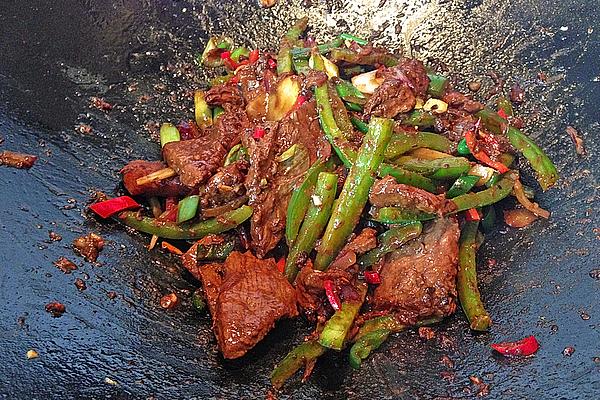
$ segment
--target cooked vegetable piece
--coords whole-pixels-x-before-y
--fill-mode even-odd
[[[354,229],[360,217],[362,211],[367,201],[370,188],[374,182],[376,173],[383,158],[383,154],[392,134],[393,120],[373,117],[369,125],[369,131],[365,136],[355,162],[350,169],[342,190],[324,234],[315,261],[315,269],[325,270],[337,255]]]
[[[475,193],[469,193],[455,197],[451,201],[457,206],[457,212],[467,210],[471,208],[481,207],[495,203],[508,196],[512,191],[515,181],[515,177],[510,173],[503,175],[499,182],[495,185],[485,190]]]
[[[350,366],[355,369],[359,369],[363,359],[367,358],[371,351],[376,350],[387,339],[391,332],[390,330],[384,329],[379,329],[365,334],[359,338],[351,348],[348,357]]]
[[[432,193],[437,193],[437,184],[432,180],[415,172],[409,171],[394,165],[382,163],[379,170],[379,176],[382,177],[389,175],[395,178],[398,183],[401,183],[426,190]]]
[[[517,342],[509,342],[495,343],[490,345],[494,350],[503,355],[509,357],[528,356],[533,355],[539,348],[539,344],[537,340],[534,336],[529,336]]]
[[[114,198],[108,200],[95,203],[90,205],[90,209],[98,215],[103,218],[108,218],[118,213],[126,210],[130,210],[139,208],[141,206],[135,200],[128,196],[122,196]]]
[[[196,260],[209,261],[225,260],[235,248],[236,240],[234,236],[227,236],[223,237],[217,236],[220,240],[216,240],[208,241],[208,243],[204,243],[207,238],[201,240],[198,244],[196,252]]]
[[[281,40],[280,47],[277,57],[277,73],[281,74],[292,71],[292,57],[290,51],[291,48],[299,43],[299,38],[306,29],[308,22],[308,17],[304,17],[296,21],[296,22],[286,33]]]
[[[446,198],[453,198],[465,194],[471,190],[480,179],[480,177],[475,175],[467,175],[457,178],[457,179],[446,193]]]
[[[371,210],[371,219],[378,222],[386,224],[403,224],[414,221],[425,221],[435,219],[438,215],[415,210],[408,210],[398,207],[383,207],[381,208]]]
[[[317,340],[312,340],[300,344],[287,354],[285,358],[278,364],[272,372],[270,378],[272,386],[277,389],[281,388],[287,379],[288,379],[304,366],[306,367],[324,353],[327,349],[321,345]]]
[[[427,128],[433,126],[435,123],[436,118],[431,113],[420,110],[413,110],[408,116],[404,117],[401,121],[403,125],[412,126],[417,126],[423,128]]]
[[[366,133],[368,130],[368,124],[364,122],[360,119],[356,117],[352,116],[350,118],[352,123],[356,129],[360,131],[362,133]]]
[[[469,147],[467,146],[466,139],[465,140],[464,138],[460,140],[457,146],[457,152],[458,154],[463,156],[470,155],[471,153]]]
[[[357,263],[361,269],[368,267],[375,264],[387,254],[397,249],[407,242],[420,235],[422,230],[422,224],[417,221],[411,221],[405,225],[397,227],[393,227],[377,237],[378,246],[372,250],[360,257]]]
[[[198,195],[192,195],[186,197],[179,202],[178,206],[177,223],[181,223],[189,220],[195,217],[198,211],[199,197]]]
[[[385,153],[385,158],[388,160],[393,159],[411,150],[419,148],[427,148],[443,152],[450,152],[451,142],[445,137],[434,133],[424,132],[397,132],[392,138],[389,143]]]
[[[320,45],[316,46],[318,53],[323,54],[330,52],[331,50],[339,47],[343,45],[344,40],[340,37],[338,37],[333,40]],[[291,48],[290,52],[293,58],[304,58],[308,59],[311,54],[312,48]]]
[[[353,41],[362,46],[367,45],[368,43],[368,41],[364,39],[358,37],[354,35],[347,33],[343,33],[339,35],[341,36],[340,37],[345,40]]]
[[[200,313],[204,311],[206,307],[206,304],[204,300],[200,290],[198,288],[192,295],[192,304],[195,310]]]
[[[358,284],[356,288],[358,291],[359,298],[351,301],[350,300],[342,302],[342,307],[328,320],[321,333],[319,338],[319,342],[322,346],[336,350],[341,350],[346,340],[347,336],[362,305],[367,291],[367,286],[363,284]]]
[[[165,144],[172,142],[180,141],[180,134],[177,128],[173,124],[169,123],[163,123],[160,128],[160,137],[161,147],[164,147]]]
[[[352,103],[360,104],[364,104],[367,99],[363,93],[359,90],[351,83],[347,81],[340,79],[336,81],[335,88],[338,94],[344,101]]]
[[[245,147],[244,148],[242,144],[237,144],[231,148],[226,157],[224,162],[224,166],[228,166],[239,160],[241,160],[247,158],[247,151]]]
[[[445,93],[448,83],[448,79],[444,76],[431,73],[427,74],[430,81],[428,89],[428,93],[432,96],[438,98],[442,98]]]
[[[421,159],[409,156],[402,156],[394,160],[394,163],[407,170],[420,173],[433,179],[444,180],[450,180],[458,177],[467,172],[470,168],[470,163],[466,158],[460,157],[453,157],[441,158],[433,160],[429,160]]]
[[[359,54],[353,50],[348,48],[343,48],[339,47],[331,49],[330,58],[335,62],[343,61],[351,64],[372,65],[381,64],[387,67],[395,66],[399,61],[392,54],[385,52],[372,52],[369,54]]]
[[[118,218],[126,225],[136,230],[146,233],[169,239],[198,239],[210,234],[217,233],[221,233],[234,228],[248,219],[252,214],[252,208],[248,206],[242,206],[239,208],[215,218],[202,221],[192,224],[184,224],[180,225],[170,222],[161,221],[147,217],[139,217],[137,213],[129,211],[122,212]]]
[[[459,255],[459,265],[457,277],[457,289],[460,302],[470,324],[470,329],[478,331],[484,331],[488,330],[491,324],[491,318],[485,309],[480,296],[477,281],[476,267],[477,237],[479,221],[472,221],[470,222],[465,222],[461,233]]]
[[[204,92],[197,90],[194,94],[195,118],[196,124],[202,129],[209,127],[213,124],[212,112],[206,101],[204,96]]]
[[[285,274],[289,281],[293,282],[298,271],[298,267],[297,263],[301,254],[310,254],[320,236],[325,228],[329,219],[337,188],[337,182],[338,178],[336,174],[325,172],[320,172],[318,177],[313,195],[305,217],[297,237],[290,249],[285,266]]]
[[[504,115],[503,118],[509,117],[514,115],[514,110],[511,101],[506,97],[503,96],[498,98],[497,103],[497,107],[500,114],[501,111]]]

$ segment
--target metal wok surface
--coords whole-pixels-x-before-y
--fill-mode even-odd
[[[270,370],[309,328],[301,322],[283,322],[247,356],[234,362],[224,361],[216,350],[208,316],[195,314],[188,299],[194,283],[173,257],[144,248],[147,238],[85,216],[85,204],[92,189],[115,193],[120,167],[131,158],[158,158],[158,146],[146,128],[148,121],[176,120],[190,114],[189,90],[202,85],[203,78],[190,63],[209,35],[225,32],[254,46],[275,48],[283,31],[296,17],[309,14],[315,36],[329,38],[342,31],[375,36],[380,44],[407,49],[420,58],[442,61],[461,85],[478,76],[486,89],[492,85],[487,73],[495,70],[511,84],[518,81],[527,91],[527,101],[518,111],[527,116],[528,131],[555,160],[562,177],[557,188],[538,196],[539,203],[552,211],[552,217],[519,231],[501,228],[484,244],[480,266],[481,292],[495,323],[489,334],[472,335],[460,311],[436,328],[436,338],[426,342],[413,331],[393,337],[355,372],[348,366],[345,354],[327,354],[318,364],[311,379],[304,385],[295,380],[277,397],[299,399],[389,399],[474,398],[477,392],[468,377],[477,376],[490,385],[489,399],[597,398],[600,391],[600,276],[598,197],[600,167],[595,158],[599,149],[600,9],[594,1],[567,2],[554,0],[474,1],[351,0],[326,2],[321,0],[284,1],[267,11],[250,2],[216,1],[6,1],[0,5],[0,135],[4,140],[0,148],[39,154],[40,159],[30,171],[0,168],[0,397],[9,399],[108,398],[124,399],[265,398]],[[492,355],[488,345],[494,341],[519,338],[535,333],[542,347],[532,359],[508,360]],[[73,255],[70,241],[93,230],[108,241],[95,266]],[[584,138],[588,156],[578,157],[564,129],[572,124]],[[166,312],[157,305],[161,296],[174,290],[185,300],[177,309]],[[72,275],[61,274],[51,263],[63,255],[80,265]],[[109,114],[89,107],[90,96],[100,96],[117,105]],[[51,318],[43,306],[54,299],[66,304],[67,312],[60,318]],[[77,277],[86,280],[87,289],[81,292],[72,284]],[[79,123],[89,124],[93,131],[86,135],[75,130]],[[50,229],[64,236],[61,242],[49,242]],[[456,364],[451,369],[439,361],[447,354]],[[41,357],[27,361],[25,353],[35,348]],[[569,358],[562,353],[568,345],[576,349]],[[549,76],[545,83],[537,77],[540,71]]]

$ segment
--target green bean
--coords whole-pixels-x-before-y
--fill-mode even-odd
[[[470,324],[470,329],[478,331],[487,331],[491,323],[491,318],[485,309],[481,300],[477,283],[476,266],[476,256],[477,246],[476,239],[478,231],[478,221],[466,221],[463,227],[460,240],[459,261],[459,265],[457,279],[457,289],[460,302]]]
[[[435,124],[436,118],[430,113],[420,110],[414,110],[406,117],[401,120],[401,124],[409,126],[417,126],[423,128],[431,127]]]
[[[393,227],[377,237],[378,246],[360,257],[357,262],[358,266],[362,269],[375,264],[388,253],[389,253],[399,248],[407,242],[419,236],[422,230],[422,224],[417,221],[411,221],[405,225],[397,227]]]
[[[184,224],[178,225],[172,222],[158,221],[154,218],[144,217],[139,218],[137,212],[124,212],[119,215],[119,219],[126,225],[136,230],[163,238],[172,239],[199,239],[209,234],[221,233],[231,229],[239,225],[248,219],[252,214],[252,208],[246,205],[237,209],[223,214],[218,217],[190,224]]]
[[[350,82],[341,79],[337,79],[335,84],[335,88],[337,93],[344,101],[358,104],[363,105],[367,100],[366,96],[361,92]]]
[[[388,337],[392,332],[386,329],[380,329],[368,333],[360,337],[350,349],[348,358],[350,366],[355,369],[359,369],[362,363],[362,360],[368,357],[370,353],[380,347],[381,345]]]
[[[277,389],[281,388],[287,379],[294,375],[299,369],[314,361],[326,351],[325,347],[321,346],[317,340],[313,340],[302,343],[289,352],[286,356],[274,369],[271,374],[270,378],[272,386]]]
[[[291,47],[298,45],[299,38],[306,29],[308,22],[308,17],[303,17],[296,22],[286,33],[281,40],[280,47],[277,58],[277,73],[281,74],[292,71],[292,57],[290,51]]]
[[[378,174],[381,178],[389,175],[395,178],[397,182],[426,190],[432,193],[438,192],[437,185],[434,181],[415,172],[409,171],[394,165],[382,163],[379,170]]]
[[[327,321],[319,338],[319,342],[322,346],[336,350],[341,350],[346,340],[347,336],[360,309],[364,301],[367,290],[366,284],[360,284],[357,288],[359,292],[359,299],[350,301],[344,301],[341,308]]]
[[[467,172],[470,168],[470,163],[466,158],[460,157],[449,157],[430,160],[420,159],[409,156],[403,156],[393,161],[395,164],[407,170],[420,173],[433,179],[444,180],[454,179]]]
[[[515,181],[515,177],[510,172],[503,175],[499,182],[495,185],[485,190],[474,193],[469,193],[455,197],[451,201],[455,204],[457,208],[456,212],[463,211],[468,209],[481,207],[496,203],[509,195],[512,191]]]
[[[323,231],[331,215],[331,211],[336,194],[338,178],[336,174],[327,172],[321,172],[318,176],[313,196],[309,207],[297,237],[290,249],[286,262],[285,269],[285,274],[289,281],[293,282],[298,272],[297,262],[300,255],[304,253],[309,255]]]
[[[404,224],[408,222],[419,221],[425,221],[434,219],[438,216],[435,214],[427,213],[417,210],[406,210],[405,208],[395,207],[384,207],[380,208],[374,208],[370,211],[371,219],[378,222],[386,224]]]
[[[352,123],[356,129],[362,133],[366,133],[368,130],[368,124],[364,122],[360,119],[354,116],[351,116],[350,118]]]
[[[383,154],[392,133],[393,121],[389,119],[374,117],[370,121],[368,133],[364,137],[362,145],[345,181],[341,194],[334,207],[334,211],[325,231],[315,262],[315,269],[325,270],[337,255],[356,226],[369,195],[369,191],[374,182],[376,173],[383,158]]]
[[[200,243],[197,245],[196,256],[196,260],[208,261],[212,261],[225,260],[234,249],[236,244],[236,238],[233,236],[227,236],[219,243],[204,244]]]
[[[393,159],[411,150],[418,148],[427,148],[442,152],[449,152],[451,147],[451,142],[445,137],[434,133],[424,132],[405,132],[401,131],[395,133],[387,147],[385,154],[385,158],[389,160]]]
[[[329,42],[316,46],[317,49],[320,54],[324,54],[329,52],[336,48],[342,46],[344,41],[342,38],[338,37],[333,40]],[[308,59],[311,53],[312,48],[291,48],[290,52],[293,58],[304,58]]]

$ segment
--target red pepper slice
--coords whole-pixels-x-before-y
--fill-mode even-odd
[[[100,202],[92,204],[89,208],[98,215],[103,218],[108,218],[117,213],[127,210],[136,209],[140,207],[140,206],[135,200],[128,196],[122,196]]]
[[[496,351],[505,356],[529,356],[535,353],[539,348],[539,344],[534,336],[529,336],[519,341],[513,342],[509,342],[495,343],[490,346]]]
[[[335,311],[337,311],[342,308],[341,307],[341,301],[339,297],[335,292],[334,289],[334,285],[332,280],[324,280],[324,282],[323,282],[327,298],[329,302]]]
[[[225,51],[220,54],[220,58],[224,60],[227,59],[231,59],[231,52],[229,51]]]
[[[267,62],[269,68],[274,69],[277,67],[277,61],[274,59],[270,58]]]
[[[266,134],[266,130],[263,128],[259,127],[255,127],[255,128],[252,135],[254,139],[259,139],[261,138]]]
[[[499,162],[493,161],[485,152],[481,151],[476,151],[476,139],[474,131],[469,131],[465,133],[465,138],[467,146],[475,158],[485,164],[495,169],[501,173],[506,173],[510,169],[503,164]]]
[[[465,211],[466,220],[469,221],[480,221],[481,219],[480,215],[477,209],[473,208],[472,208]]]
[[[255,50],[250,51],[248,58],[249,63],[252,64],[259,60],[259,50],[257,49],[253,49]]]
[[[226,67],[231,70],[236,70],[238,67],[240,65],[230,58],[225,58],[223,61]]]
[[[367,283],[376,285],[381,283],[381,279],[379,273],[375,271],[365,271],[364,274],[365,280]]]
[[[505,119],[508,119],[509,116],[505,113],[503,109],[499,109],[497,113],[499,116]]]
[[[284,273],[285,265],[286,261],[284,257],[281,257],[277,262],[276,266],[278,271],[282,273],[282,274]]]
[[[178,255],[182,255],[183,253],[180,249],[169,243],[165,241],[162,241],[161,246],[161,248],[168,251],[173,254]]]

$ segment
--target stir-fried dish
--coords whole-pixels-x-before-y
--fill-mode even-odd
[[[350,365],[356,368],[393,333],[437,322],[452,314],[460,303],[473,331],[487,331],[492,323],[477,288],[476,253],[485,233],[494,225],[498,202],[512,195],[518,207],[504,211],[507,224],[521,227],[550,214],[533,201],[534,191],[521,183],[516,161],[520,156],[530,164],[543,191],[557,182],[557,169],[543,151],[523,132],[510,100],[501,96],[493,109],[454,89],[446,77],[437,74],[417,59],[406,58],[347,33],[321,44],[303,36],[308,22],[304,17],[285,34],[276,53],[236,46],[226,37],[211,38],[198,61],[201,66],[215,68],[216,76],[208,89],[194,92],[195,115],[176,125],[164,122],[160,130],[162,157],[132,161],[120,170],[127,195],[94,203],[90,208],[103,218],[114,217],[135,230],[151,235],[152,246],[161,238],[163,248],[181,254],[183,264],[202,286],[192,299],[196,307],[208,306],[219,348],[226,359],[240,358],[265,337],[279,319],[303,317],[314,325],[314,332],[275,367],[270,380],[276,389],[303,367],[307,378],[319,356],[328,351],[347,351]],[[523,344],[499,344],[496,349],[508,355],[532,353],[534,337]]]

